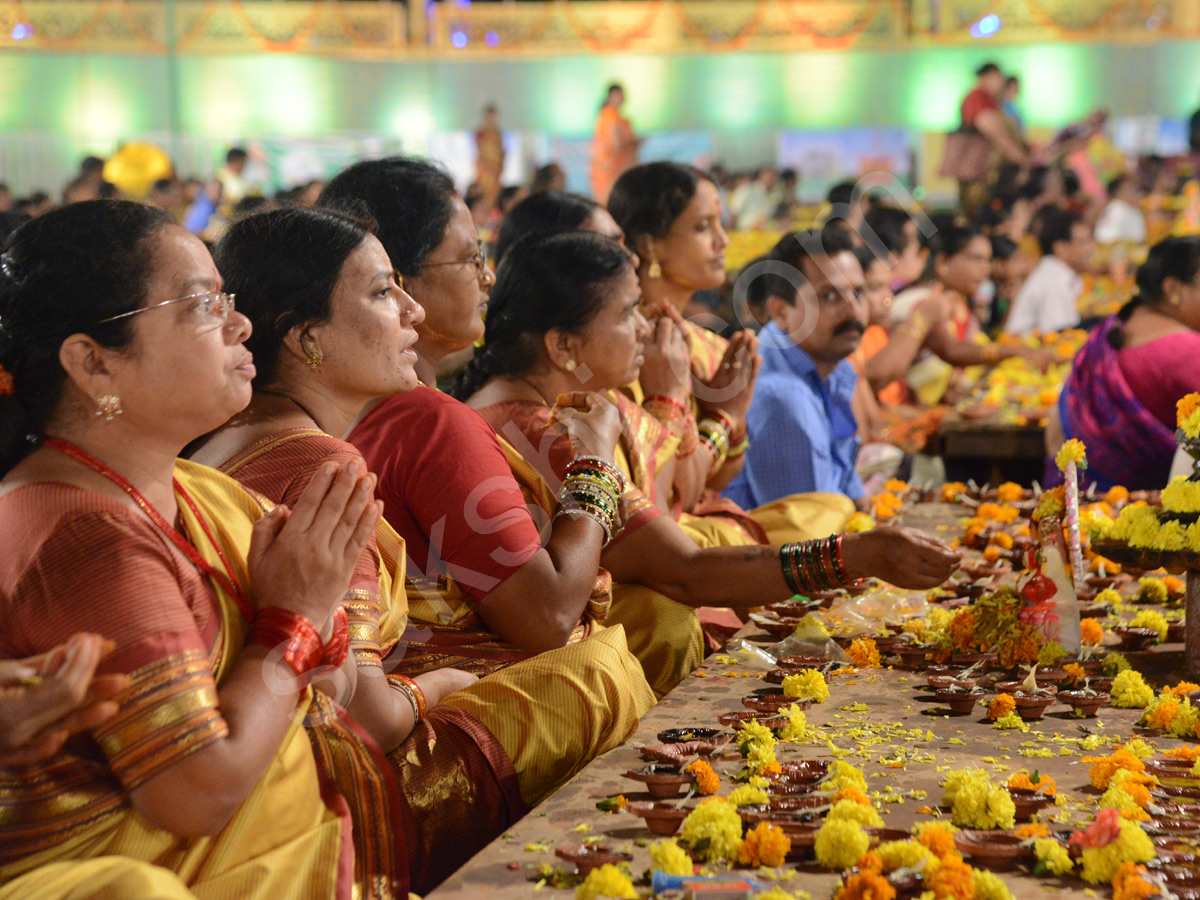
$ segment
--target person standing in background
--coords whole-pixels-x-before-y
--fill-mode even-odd
[[[483,110],[483,120],[481,126],[474,134],[477,153],[476,160],[476,182],[479,187],[484,205],[490,211],[495,205],[501,189],[501,180],[505,157],[502,135],[498,126],[498,113],[496,105],[489,103]]]
[[[976,71],[976,85],[965,97],[960,108],[961,130],[973,130],[985,139],[993,152],[993,158],[997,153],[1006,161],[1025,166],[1029,163],[1028,153],[1018,140],[1013,138],[1009,123],[1001,109],[999,99],[1005,87],[1005,78],[996,63],[986,63]],[[994,160],[985,178],[969,181],[960,179],[960,205],[968,218],[974,218],[986,199],[988,184],[994,178]]]
[[[613,185],[622,173],[638,164],[638,150],[643,140],[635,135],[630,122],[620,114],[620,110],[625,101],[625,91],[620,83],[611,83],[608,88],[606,98],[600,109],[593,136],[590,175],[593,198],[599,203],[605,204]]]

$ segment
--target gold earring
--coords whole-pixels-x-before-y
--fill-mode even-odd
[[[323,355],[315,346],[307,349],[306,354],[306,363],[313,372],[319,371],[323,361]]]
[[[1175,293],[1170,297],[1170,301],[1171,305],[1176,306],[1180,306],[1182,303],[1182,298],[1179,293]]]
[[[657,259],[655,251],[652,244],[649,249],[649,258],[650,262],[647,273],[648,277],[654,279],[660,279],[662,276],[662,269]]]
[[[565,368],[569,371],[573,371],[578,367],[576,362],[572,357],[566,361]]]
[[[122,414],[123,410],[118,396],[111,394],[104,394],[96,400],[97,408],[93,414],[98,417],[103,416],[105,420],[110,422],[114,420],[115,416]]]

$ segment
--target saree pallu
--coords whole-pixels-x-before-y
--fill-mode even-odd
[[[404,897],[408,888],[403,856],[384,846],[379,854],[358,856],[351,841],[351,801],[364,807],[352,813],[382,828],[392,828],[394,806],[385,779],[379,793],[344,797],[319,763],[303,724],[314,699],[310,689],[301,698],[275,758],[221,832],[213,837],[182,838],[155,827],[133,810],[127,792],[228,732],[217,708],[216,686],[228,677],[239,656],[249,626],[235,598],[186,569],[182,574],[206,586],[193,591],[190,612],[205,647],[163,655],[134,671],[117,715],[93,731],[95,745],[76,737],[64,751],[42,764],[18,770],[0,770],[0,881],[24,876],[22,898],[71,897],[86,880],[104,873],[103,857],[125,858],[135,863],[110,862],[106,871],[119,879],[155,878],[139,862],[167,869],[200,900],[291,897],[303,898]],[[181,525],[207,560],[220,572],[227,558],[232,576],[245,592],[248,578],[244,562],[254,521],[262,515],[261,507],[235,483],[211,469],[179,461],[175,477],[204,517],[202,522],[186,503],[180,503]],[[365,767],[368,753],[354,734],[331,722],[327,738]],[[113,658],[140,659],[143,644],[126,651],[119,642]],[[133,626],[117,623],[112,626],[119,634]],[[199,601],[210,601],[212,609],[196,607]],[[64,862],[39,874],[34,869]],[[155,609],[149,618],[167,614]]]
[[[1088,465],[1085,477],[1103,491],[1117,484],[1133,490],[1157,489],[1166,484],[1175,450],[1174,433],[1138,400],[1121,370],[1117,352],[1107,340],[1108,331],[1117,324],[1113,316],[1095,328],[1077,355],[1059,398],[1059,411],[1065,437],[1082,440],[1087,447]]]
[[[336,773],[344,795],[353,795],[391,777],[398,787],[396,822],[403,825],[412,890],[422,894],[432,889],[527,811],[519,793],[517,774],[508,753],[484,725],[459,709],[436,705],[400,746],[388,753],[381,771],[363,771],[356,761],[362,754],[347,753],[343,741],[330,741],[325,726],[334,721],[351,722],[333,702],[324,701],[309,719],[310,735],[327,770]],[[404,655],[396,650],[408,619],[403,540],[381,519],[372,543],[359,561],[344,604],[347,609],[359,679],[385,677],[386,664]],[[254,442],[222,465],[222,470],[270,501],[294,505],[319,467],[329,461],[341,462],[360,457],[356,449],[316,429],[293,427]],[[390,834],[380,823],[356,821],[355,846],[374,856]],[[368,742],[355,723],[353,733]]]
[[[641,663],[646,678],[658,698],[664,695],[703,661],[704,641],[702,629],[695,610],[641,585],[616,585],[612,591],[612,600],[606,623],[623,625],[629,649]],[[549,519],[557,509],[562,476],[574,454],[569,440],[550,431],[552,409],[524,401],[497,404],[479,411],[496,429],[513,474],[531,506],[537,507]],[[626,511],[625,527],[612,541],[622,540],[663,513],[654,503],[657,463],[669,437],[651,416],[623,394],[608,391],[603,396],[617,407],[622,422],[621,435],[613,460],[632,486],[623,501]],[[579,395],[564,395],[559,402],[570,405],[580,401]]]
[[[53,863],[39,868],[0,887],[0,900],[27,900],[31,898],[52,897],[58,900],[197,900],[195,896],[174,873],[135,859],[112,856],[77,862]]]

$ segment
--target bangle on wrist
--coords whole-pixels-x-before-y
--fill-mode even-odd
[[[257,611],[245,643],[249,646],[263,646],[274,652],[282,648],[282,660],[287,663],[305,686],[310,682],[312,671],[322,664],[322,644],[317,630],[306,618],[288,610],[277,607],[268,607]]]
[[[427,711],[427,702],[424,693],[418,684],[412,679],[403,675],[393,674],[389,676],[392,684],[406,696],[412,706],[414,715],[414,725],[426,717]]]
[[[347,614],[344,608],[340,605],[334,610],[332,635],[322,648],[320,665],[338,669],[345,663],[349,650],[349,631]]]

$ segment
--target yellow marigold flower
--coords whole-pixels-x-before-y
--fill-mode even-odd
[[[744,866],[765,866],[772,867],[782,865],[791,847],[791,840],[782,829],[768,822],[761,822],[747,833],[738,851],[738,862]]]
[[[1051,837],[1035,839],[1034,848],[1038,866],[1035,873],[1042,868],[1051,875],[1061,876],[1070,874],[1074,868],[1074,863],[1065,847]]]
[[[1094,884],[1111,883],[1122,863],[1129,861],[1136,863],[1147,862],[1157,855],[1152,841],[1137,823],[1123,819],[1119,821],[1120,834],[1115,841],[1103,847],[1084,848],[1081,859],[1082,867],[1081,875],[1085,881]]]
[[[600,898],[620,898],[620,900],[637,900],[638,896],[629,877],[616,866],[611,864],[605,864],[589,872],[585,880],[576,889],[576,900],[600,900]]]
[[[967,492],[967,487],[965,483],[959,482],[951,482],[942,486],[941,495],[942,502],[953,503],[958,502],[959,496]]]
[[[998,730],[1018,730],[1026,732],[1030,729],[1016,712],[1012,711],[999,718],[994,721],[993,727]]]
[[[1182,475],[1175,477],[1161,493],[1161,501],[1164,509],[1171,512],[1193,513],[1200,512],[1200,483],[1191,481],[1187,476]]]
[[[858,668],[876,668],[881,666],[881,660],[880,653],[875,642],[872,638],[867,637],[853,641],[846,651],[847,655],[854,666]]]
[[[1099,805],[1100,809],[1111,808],[1116,809],[1121,813],[1123,818],[1142,820],[1150,819],[1149,815],[1141,808],[1129,792],[1117,786],[1110,786],[1100,798]]]
[[[1154,698],[1154,691],[1144,680],[1143,676],[1135,670],[1128,669],[1119,673],[1115,678],[1111,689],[1112,705],[1119,708],[1145,708]]]
[[[764,804],[769,803],[769,796],[766,791],[750,785],[743,785],[736,788],[725,798],[727,802],[739,807],[742,806]]]
[[[694,845],[707,838],[708,842],[703,854],[708,861],[726,860],[730,862],[735,861],[742,838],[742,822],[735,806],[718,797],[709,797],[702,801],[683,821],[680,833],[683,839]]]
[[[1087,673],[1083,666],[1077,663],[1068,663],[1063,667],[1067,677],[1073,684],[1080,681],[1087,677]],[[1092,621],[1086,619],[1082,621]]]
[[[1049,640],[1039,649],[1036,661],[1039,666],[1046,668],[1053,666],[1062,658],[1068,655],[1068,651],[1056,640]]]
[[[1095,599],[1095,603],[1114,605],[1124,602],[1119,592],[1112,588],[1105,588],[1098,593]],[[1081,621],[1091,621],[1095,621],[1090,619],[1086,619]]]
[[[822,702],[830,696],[828,687],[824,677],[820,671],[813,669],[808,669],[793,675],[785,676],[782,684],[784,695],[803,699],[811,699],[815,702]]]
[[[1179,709],[1179,701],[1172,699],[1161,699],[1148,708],[1143,718],[1147,727],[1166,731],[1173,721]]]
[[[695,776],[698,791],[702,795],[711,795],[716,793],[719,788],[719,777],[707,761],[698,759],[689,765],[685,771]]]
[[[1086,469],[1087,465],[1085,447],[1083,443],[1077,439],[1071,439],[1065,442],[1056,455],[1056,466],[1064,473],[1070,463],[1074,463],[1078,469]]]
[[[1007,790],[990,785],[985,777],[965,778],[959,785],[951,805],[951,817],[954,825],[961,827],[989,829],[1013,827],[1015,819],[1015,805]]]
[[[1045,491],[1042,495],[1032,517],[1035,523],[1052,516],[1061,516],[1065,510],[1065,492],[1061,486]]]
[[[994,722],[1014,712],[1016,707],[1015,698],[1009,694],[998,694],[988,703],[988,718]]]
[[[845,879],[834,896],[834,900],[895,900],[896,892],[893,886],[878,871],[871,868],[860,867],[857,871]]]
[[[781,714],[786,717],[787,721],[779,732],[779,738],[784,741],[795,742],[804,740],[809,736],[810,730],[805,713],[794,704],[781,710]]]
[[[1200,725],[1200,710],[1193,706],[1190,700],[1184,699],[1180,704],[1179,708],[1167,731],[1172,737],[1187,738],[1193,737]]]
[[[1021,500],[1024,495],[1024,488],[1019,484],[1012,482],[1005,482],[1000,485],[997,490],[997,499],[1002,502],[1013,502]]]
[[[1168,623],[1162,614],[1153,610],[1140,610],[1129,623],[1129,627],[1138,628],[1148,628],[1154,630],[1157,634],[1159,643],[1165,642],[1168,630]]]
[[[972,878],[974,885],[974,900],[1013,900],[1013,895],[1001,878],[993,872],[981,869],[972,869]]]
[[[875,522],[867,513],[857,512],[849,519],[844,527],[844,531],[849,534],[857,533],[872,530],[875,526]]]
[[[930,849],[917,841],[909,840],[882,842],[874,851],[878,856],[884,872],[891,872],[901,868],[912,868],[921,865],[925,860],[926,872],[931,864],[936,864],[937,858]]]
[[[749,720],[744,723],[742,728],[738,730],[736,737],[738,747],[744,756],[748,754],[748,748],[753,745],[760,744],[770,749],[775,747],[777,740],[773,732],[756,720]]]
[[[864,794],[867,790],[867,783],[863,772],[854,765],[843,760],[839,760],[834,763],[826,780],[828,785],[839,789],[851,786],[858,788]]]
[[[649,851],[653,869],[659,870],[668,875],[683,876],[690,876],[694,874],[694,865],[690,856],[679,846],[674,838],[669,838],[657,841],[649,847]]]
[[[1102,663],[1102,671],[1107,675],[1114,676],[1129,669],[1130,665],[1124,655],[1115,651],[1107,653]]]
[[[883,827],[883,820],[872,806],[866,806],[849,799],[835,802],[826,815],[826,821],[837,819],[845,819],[856,822],[863,827]]]
[[[951,825],[937,821],[922,823],[918,826],[919,830],[917,839],[920,844],[930,850],[939,860],[957,853],[954,837],[955,828]]]
[[[1091,646],[1098,646],[1103,642],[1104,634],[1103,627],[1094,618],[1083,618],[1080,623],[1082,643]]]
[[[799,900],[796,896],[778,887],[774,887],[754,895],[753,900]]]
[[[1140,774],[1145,772],[1144,763],[1133,753],[1123,748],[1108,756],[1092,757],[1084,757],[1082,761],[1090,764],[1089,774],[1092,786],[1102,790],[1106,790],[1117,771],[1124,769]]]
[[[1131,754],[1140,760],[1148,759],[1155,755],[1156,750],[1141,738],[1135,738],[1126,742],[1121,749]],[[1145,776],[1148,778],[1152,776]]]
[[[1161,579],[1152,577],[1141,577],[1138,582],[1139,586],[1136,597],[1138,602],[1161,605],[1167,603],[1169,598],[1168,591]]]
[[[854,865],[863,854],[867,852],[870,842],[869,837],[858,823],[847,819],[827,819],[816,834],[814,848],[818,863],[825,869],[833,871],[842,871]]]
[[[1011,550],[1014,545],[1014,540],[1012,536],[1005,532],[998,532],[990,537],[990,543],[1007,550]]]
[[[903,480],[895,478],[889,478],[884,485],[884,490],[888,491],[895,494],[903,495],[909,492],[910,488],[909,484]]]
[[[1122,862],[1113,879],[1113,900],[1142,900],[1159,894],[1159,889],[1146,880],[1143,876],[1147,873],[1146,868],[1131,861]]]

